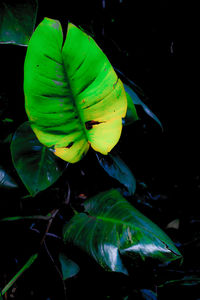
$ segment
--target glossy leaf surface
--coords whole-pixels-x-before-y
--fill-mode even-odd
[[[11,145],[11,149],[12,159],[15,167],[21,179],[28,190],[32,196],[45,189],[54,183],[61,175],[66,166],[59,161],[50,149],[41,144],[36,137],[34,133],[30,127],[29,122],[25,122],[18,128],[13,137]]]
[[[30,41],[27,52],[24,70],[25,74],[24,79],[25,105],[27,114],[31,122],[31,126],[41,143],[49,147],[54,147],[56,155],[69,162],[73,163],[78,161],[85,155],[88,150],[90,145],[94,150],[106,155],[116,144],[120,138],[122,127],[122,118],[126,115],[127,103],[126,96],[122,82],[119,79],[107,58],[92,38],[72,24],[68,23],[67,36],[65,41],[59,21],[45,18],[36,29]]]
[[[103,169],[112,177],[117,180],[126,187],[126,189],[128,193],[128,195],[133,195],[135,191],[136,187],[136,181],[131,171],[121,158],[116,154],[111,154],[111,153],[106,156],[100,154],[96,154],[98,160]]]
[[[33,32],[35,24],[37,12],[37,0],[29,0],[25,1],[17,0],[13,1],[9,0],[3,0],[0,4],[0,43],[9,44],[14,44],[23,46],[27,46],[30,38]]]
[[[18,187],[16,183],[11,177],[1,166],[0,164],[0,188],[11,189],[16,188]]]
[[[65,242],[70,242],[79,247],[90,255],[103,267],[107,270],[119,272],[126,274],[128,273],[123,263],[123,256],[127,256],[136,260],[140,258],[144,259],[150,257],[162,262],[169,262],[182,257],[171,240],[161,229],[136,209],[116,190],[111,190],[99,194],[91,198],[84,203],[85,213],[76,214],[65,226],[63,232],[63,237]]]

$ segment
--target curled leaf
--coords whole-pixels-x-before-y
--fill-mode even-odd
[[[133,195],[136,189],[136,180],[131,171],[121,158],[116,154],[111,153],[106,156],[104,156],[100,154],[96,154],[98,160],[101,166],[110,176],[119,181],[119,182],[125,186],[128,195]]]

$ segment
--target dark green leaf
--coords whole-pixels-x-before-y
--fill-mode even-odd
[[[5,170],[0,166],[0,188],[4,188],[9,189],[17,188],[18,186],[15,182]]]
[[[125,84],[124,83],[124,87],[126,92],[130,97],[132,100],[135,106],[136,105],[141,105],[146,114],[148,115],[158,123],[162,129],[163,131],[163,127],[160,121],[156,115],[148,108],[146,104],[142,102],[142,101],[138,96],[136,92],[129,86]],[[128,97],[127,97],[128,99],[130,98]]]
[[[123,124],[125,125],[129,125],[138,120],[139,119],[138,117],[134,103],[130,95],[126,92],[127,102],[127,110],[125,118],[123,120]]]
[[[59,259],[61,266],[62,273],[63,277],[63,280],[65,280],[74,276],[78,273],[80,269],[78,265],[73,261],[66,256],[65,254],[61,253],[59,255]]]
[[[91,198],[84,202],[84,206],[86,213],[80,213],[75,215],[64,227],[63,236],[64,241],[71,243],[79,247],[90,255],[103,267],[107,270],[128,274],[127,270],[123,264],[123,255],[139,261],[141,257],[144,261],[147,256],[162,262],[169,262],[181,258],[181,255],[174,245],[170,238],[156,225],[131,205],[118,191],[113,189],[109,191],[101,193]]]
[[[64,163],[56,157],[52,151],[48,148],[42,145],[38,140],[30,127],[29,122],[26,122],[18,128],[13,137],[11,145],[11,152],[14,165],[21,179],[28,190],[32,196],[36,195],[40,191],[44,190],[50,186],[59,178],[66,167],[66,163]]]
[[[136,187],[136,181],[131,171],[128,167],[121,159],[118,155],[114,154],[102,155],[100,153],[96,154],[96,155],[100,164],[103,168],[109,175],[117,180],[126,187],[127,191],[128,191],[128,195],[133,195],[135,191]]]
[[[166,281],[166,282],[158,286],[161,287],[168,285],[171,285],[169,286],[173,285],[186,286],[193,286],[200,285],[200,277],[196,275],[188,275],[184,276],[185,277],[179,279]]]
[[[25,46],[28,45],[31,36],[33,32],[36,20],[37,10],[38,5],[37,0],[26,0],[28,1],[17,0],[13,1],[9,0],[3,0],[0,4],[0,43],[9,44],[13,44]]]

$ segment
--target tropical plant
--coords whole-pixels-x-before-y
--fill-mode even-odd
[[[46,228],[40,239],[39,248],[44,248],[54,264],[63,281],[76,275],[80,269],[76,260],[71,258],[66,248],[73,246],[80,249],[88,255],[99,265],[107,271],[117,272],[127,275],[134,266],[130,267],[132,260],[136,265],[147,259],[152,259],[156,262],[168,263],[182,257],[180,253],[171,240],[161,229],[136,209],[132,204],[136,187],[136,180],[130,169],[120,157],[117,151],[117,145],[121,135],[128,125],[132,124],[139,119],[136,108],[139,104],[146,113],[162,127],[159,120],[141,99],[141,90],[119,70],[113,67],[107,57],[90,35],[70,22],[66,23],[67,28],[66,36],[59,20],[45,18],[34,30],[38,6],[36,1],[10,3],[4,0],[1,4],[0,21],[0,43],[5,44],[13,44],[27,46],[24,69],[24,84],[25,108],[28,118],[16,130],[14,134],[4,139],[3,143],[10,143],[12,162],[17,172],[29,194],[22,197],[28,199],[40,197],[44,198],[48,196],[48,192],[56,192],[58,202],[49,213],[43,214],[44,209],[38,207],[39,214],[11,216],[4,216],[1,220],[1,224],[16,222],[32,222],[32,229],[36,221],[42,224],[47,222]],[[69,166],[73,169],[80,160],[84,161],[90,146],[95,152],[94,158],[89,157],[87,163],[100,165],[105,172],[113,179],[112,184],[95,194],[87,195],[79,193],[80,206],[76,203],[73,189],[67,181]],[[62,247],[56,253],[57,257],[53,259],[46,243],[46,238],[52,234],[48,231],[54,222],[55,225],[58,215],[62,221]],[[1,291],[2,297],[15,282],[40,256],[40,249],[31,254],[29,259]],[[1,165],[0,172],[0,188],[16,189],[18,185],[6,169]],[[64,184],[60,189],[58,183],[63,180]],[[13,121],[8,119],[3,119],[5,124]],[[75,185],[79,186],[79,181],[75,181]],[[101,181],[100,175],[96,182]],[[60,238],[54,233],[55,238]]]

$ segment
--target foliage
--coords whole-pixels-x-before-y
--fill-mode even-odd
[[[150,256],[163,262],[168,262],[181,257],[181,255],[168,237],[154,224],[147,218],[138,211],[125,200],[117,190],[111,190],[99,194],[91,198],[84,202],[84,213],[77,214],[65,225],[63,232],[63,237],[65,242],[71,242],[88,253],[103,267],[108,270],[124,273],[128,276],[128,272],[123,263],[123,256],[127,256],[139,261],[139,256],[144,260]]]
[[[29,122],[25,122],[19,127],[13,136],[11,146],[11,152],[13,163],[20,177],[31,195],[34,196],[39,192],[46,189],[56,181],[61,175],[65,169],[65,165],[59,161],[51,150],[40,143],[33,132],[30,127]]]
[[[0,32],[0,43],[7,44],[14,44],[18,45],[27,46],[30,38],[33,32],[36,20],[38,5],[37,0],[22,1],[18,0],[14,1],[10,1],[1,1],[0,6],[0,12],[1,10],[0,19],[0,25],[1,23]]]
[[[12,205],[8,204],[9,209],[1,210],[0,228],[4,244],[13,243],[16,247],[20,245],[20,255],[16,249],[16,263],[14,271],[2,271],[10,277],[4,282],[0,279],[1,292],[0,299],[6,299],[12,286],[18,290],[17,279],[23,276],[19,286],[28,278],[29,282],[31,272],[39,279],[46,260],[49,267],[47,273],[60,279],[63,289],[63,297],[68,298],[68,289],[75,279],[82,280],[89,269],[90,282],[97,282],[96,278],[102,277],[115,279],[115,299],[121,282],[131,282],[129,293],[121,295],[116,299],[157,299],[158,291],[175,285],[184,286],[199,286],[199,274],[186,274],[176,269],[182,262],[182,252],[176,238],[172,240],[164,231],[170,232],[164,224],[153,216],[155,202],[160,199],[160,195],[152,196],[144,182],[139,181],[131,172],[137,159],[134,150],[138,144],[137,137],[130,134],[141,120],[149,117],[164,130],[161,122],[146,104],[146,97],[141,89],[118,68],[113,68],[109,60],[88,32],[71,23],[44,17],[42,22],[37,21],[38,5],[37,1],[16,1],[4,0],[0,5],[0,43],[28,46],[24,59],[24,77],[25,113],[21,111],[11,117],[8,112],[9,103],[8,98],[1,102],[0,113],[2,129],[0,139],[0,145],[4,153],[0,167],[0,188],[2,192],[2,202],[12,196]],[[140,277],[147,277],[148,286],[137,283]],[[169,272],[174,269],[174,277],[166,278],[162,270]],[[128,148],[132,150],[130,163],[127,158]],[[14,257],[16,248],[8,247]],[[22,245],[17,241],[21,232],[22,236]],[[23,98],[18,97],[17,101],[23,104]],[[158,214],[161,219],[164,214],[162,210]],[[172,228],[174,223],[170,221],[168,228]],[[152,215],[148,211],[147,207],[152,209]],[[30,258],[24,261],[23,256]],[[145,114],[140,113],[140,107]],[[90,146],[95,151],[89,151]],[[23,273],[30,268],[29,272]]]

